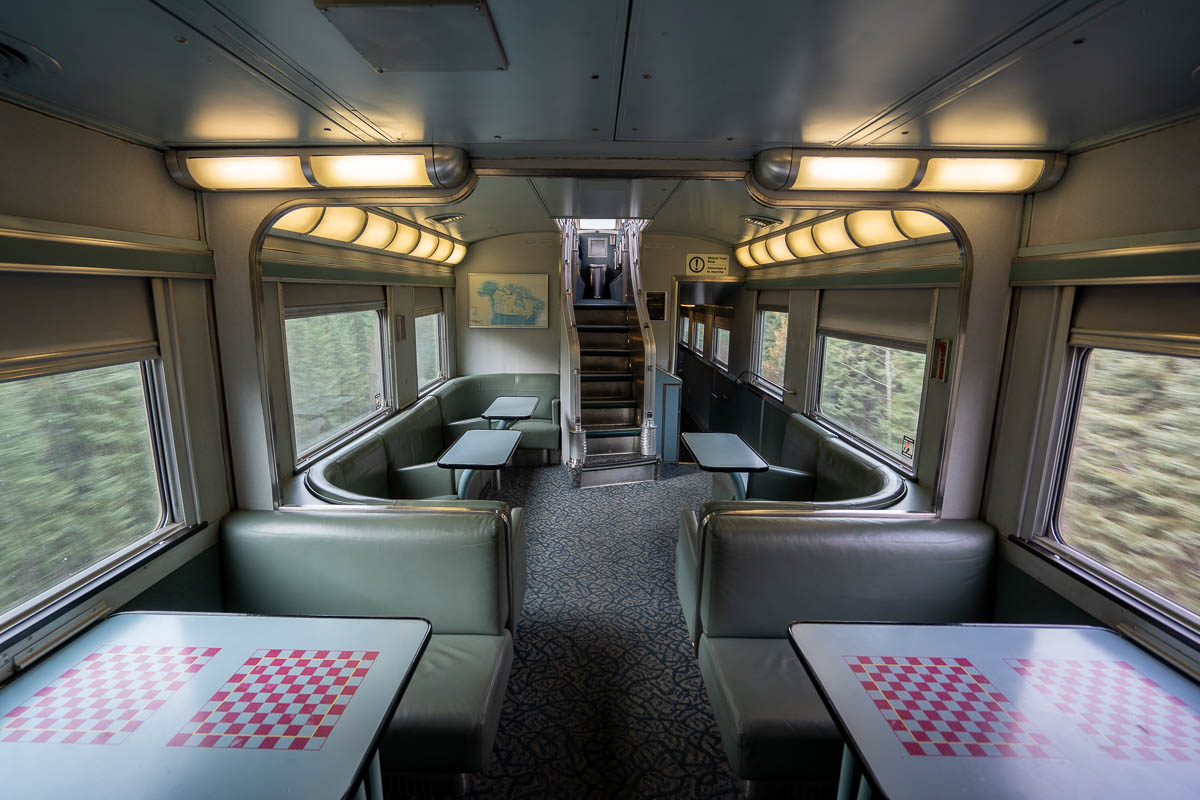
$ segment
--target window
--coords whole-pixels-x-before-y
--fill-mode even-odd
[[[1196,473],[1200,448],[1200,422],[1195,415],[1200,394],[1200,359],[1099,349],[1092,349],[1080,361],[1079,397],[1057,516],[1056,533],[1060,542],[1146,589],[1195,613],[1200,613],[1200,474]]]
[[[689,312],[681,312],[679,319],[679,331],[678,335],[679,341],[685,345],[689,343],[689,336],[691,329],[691,317]]]
[[[697,318],[694,318],[694,327],[692,341],[692,346],[693,350],[701,355],[705,355],[706,339],[706,327],[705,322]]]
[[[713,361],[722,367],[727,368],[729,364],[729,355],[731,334],[728,328],[719,327],[714,327]]]
[[[760,310],[758,320],[758,336],[757,361],[754,371],[762,378],[779,387],[783,388],[785,368],[788,315],[785,311]]]
[[[883,454],[903,465],[913,465],[926,358],[924,353],[900,347],[822,336],[822,356],[818,410],[819,414],[877,448]]]
[[[386,408],[383,376],[382,315],[377,309],[301,316],[285,319],[290,393],[297,454],[306,454]]]
[[[108,565],[117,554],[152,536],[167,520],[156,457],[156,447],[143,375],[151,363],[128,363],[0,383],[0,576],[0,619],[71,578]]]
[[[417,317],[415,323],[416,358],[418,386],[421,390],[444,377],[443,359],[444,325],[444,314],[439,312]]]

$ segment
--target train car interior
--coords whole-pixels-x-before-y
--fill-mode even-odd
[[[1183,0],[742,0],[110,0],[0,6],[0,795],[16,797],[326,797],[317,773],[354,798],[740,798],[1113,796],[1200,796],[1200,10]],[[295,616],[312,623],[310,640],[281,623],[247,650],[181,633],[193,624],[269,626]],[[925,632],[1032,637],[993,663],[967,650],[922,649]],[[429,623],[407,656],[358,644],[357,622]],[[944,669],[975,680],[981,713],[936,680],[887,689],[886,675]],[[338,700],[280,701],[293,682],[338,686]],[[883,643],[899,625],[912,646],[818,645],[861,630]],[[174,633],[113,638],[148,619]],[[267,686],[246,703],[228,696],[242,682]]]

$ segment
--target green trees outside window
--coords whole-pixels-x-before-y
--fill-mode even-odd
[[[1064,543],[1133,581],[1195,613],[1200,613],[1200,428],[1195,405],[1200,394],[1200,359],[1096,349],[1089,353],[1058,517],[1058,534]]]
[[[714,329],[714,335],[713,360],[719,365],[723,367],[728,367],[731,335],[730,331],[724,328],[718,327]]]
[[[786,312],[760,310],[758,354],[756,372],[763,378],[778,386],[783,388],[786,357],[786,347],[788,323],[788,316]]]
[[[289,379],[297,453],[305,453],[379,411],[385,406],[380,312],[373,310],[366,310],[290,318],[285,321]]]
[[[926,358],[924,353],[876,344],[864,343],[825,336],[820,386],[819,413],[875,445],[902,463],[913,463]]]
[[[443,312],[416,317],[415,330],[417,377],[418,387],[423,388],[442,377],[442,340]]]
[[[140,363],[131,363],[0,383],[0,619],[17,607],[155,532],[165,521]]]

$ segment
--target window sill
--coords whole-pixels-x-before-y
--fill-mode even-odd
[[[448,381],[449,379],[443,376],[433,381],[418,388],[417,394],[419,399],[423,399],[423,398],[437,389]]]
[[[358,436],[376,426],[391,417],[396,412],[389,405],[367,418],[331,438],[314,449],[307,451],[295,462],[294,469],[297,473],[309,467],[315,462],[328,455]]]
[[[855,448],[880,461],[908,479],[917,480],[915,465],[915,456],[913,464],[906,464],[900,461],[891,454],[881,449],[877,445],[830,419],[818,413],[811,413],[810,418],[836,435],[844,441]]]

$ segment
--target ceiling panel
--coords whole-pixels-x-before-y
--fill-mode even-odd
[[[155,143],[187,143],[191,144],[261,142],[359,143],[361,133],[287,93],[204,36],[146,0],[115,0],[99,3],[82,0],[63,0],[53,3],[0,3],[0,31],[42,49],[62,65],[59,75],[27,71],[0,82],[0,94],[133,139]]]
[[[504,234],[540,231],[557,231],[556,226],[526,178],[498,177],[483,177],[469,196],[461,202],[451,205],[412,207],[396,207],[387,209],[402,217],[439,230],[444,230],[469,243]],[[429,222],[427,217],[459,212],[465,215],[463,220],[445,226]]]
[[[1024,53],[1020,60],[951,102],[916,119],[893,126],[870,143],[895,146],[962,146],[979,145],[1044,146],[1062,150],[1088,139],[1127,129],[1145,122],[1200,109],[1200,74],[1193,73],[1200,61],[1200,4],[1192,0],[1144,0],[1122,3]]]
[[[566,178],[534,178],[530,181],[552,216],[584,218],[653,218],[680,182],[673,179],[588,179]]]
[[[652,233],[678,233],[706,238],[728,244],[744,241],[771,230],[781,230],[823,212],[807,209],[785,209],[765,208],[751,199],[742,181],[684,180],[660,211],[648,231]],[[747,215],[767,216],[780,220],[780,225],[762,228],[744,222],[742,217]]]
[[[716,141],[751,139],[764,143],[832,144],[904,98],[941,78],[1003,34],[1020,29],[1045,0],[1013,0],[1001,3],[968,3],[957,0],[841,0],[781,0],[731,3],[718,0],[634,2],[618,124],[618,138],[639,140]]]

